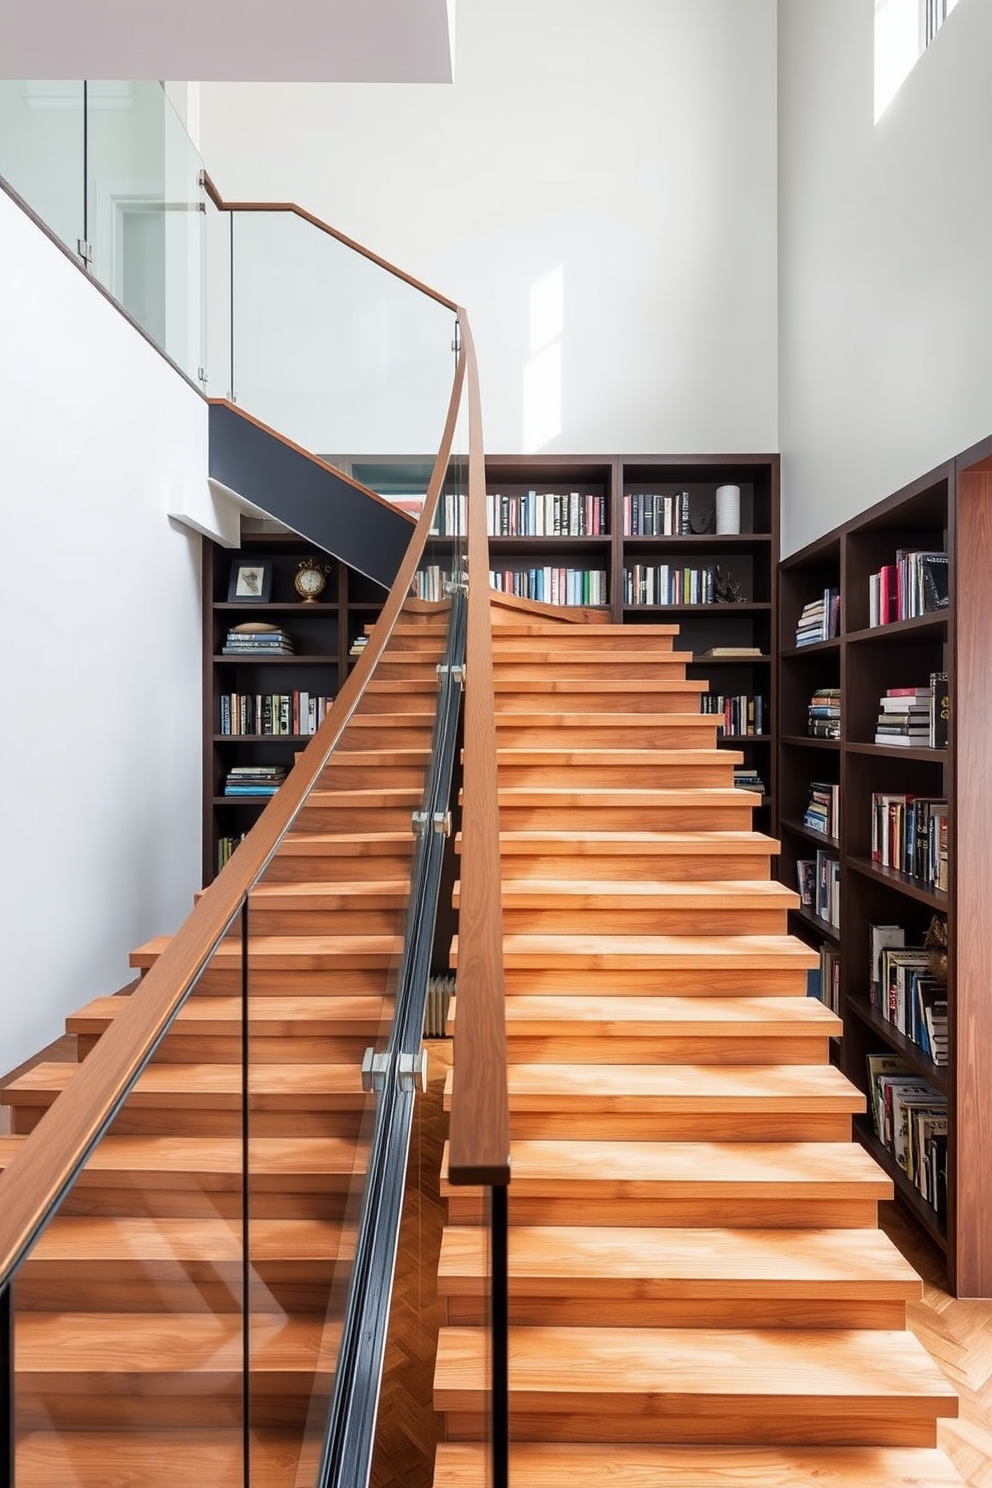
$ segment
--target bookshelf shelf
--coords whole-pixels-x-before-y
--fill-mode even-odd
[[[796,887],[796,859],[807,857],[813,836],[797,827],[812,776],[839,787],[840,957],[841,1069],[868,1096],[868,1055],[895,1057],[947,1099],[946,1204],[939,1215],[876,1136],[870,1114],[854,1123],[857,1136],[894,1180],[899,1201],[946,1254],[948,1288],[957,1296],[992,1298],[992,1234],[987,1223],[992,1197],[992,1003],[987,990],[992,958],[992,836],[992,772],[988,767],[988,726],[992,679],[988,618],[992,608],[992,438],[936,468],[783,561],[779,566],[778,793],[779,876],[786,887]],[[927,1055],[870,1005],[871,926],[898,926],[907,948],[920,947],[934,920],[947,928],[948,1066],[935,1067]],[[873,740],[883,697],[909,696],[943,674],[950,707],[947,748],[877,744]],[[933,564],[905,554],[946,554],[946,594],[930,591],[931,612],[870,627],[885,569],[897,574],[905,602],[907,577]],[[872,860],[872,832],[889,831],[893,860],[903,862],[898,838],[912,810],[923,819],[914,829],[917,858],[932,875],[940,841],[927,802],[946,801],[947,838],[946,889]],[[841,734],[833,749],[814,756],[800,739],[812,691],[839,689]],[[800,614],[827,589],[840,591],[837,637],[805,647],[793,645]],[[816,947],[828,938],[822,926],[795,912],[790,921],[796,933]],[[894,803],[880,816],[876,803],[885,795]]]
[[[840,938],[840,930],[829,922],[816,915],[806,908],[798,907],[790,910],[790,915],[797,921],[822,939],[826,939],[835,944],[839,944]]]
[[[667,604],[627,604],[622,607],[625,613],[663,612],[667,614],[676,613],[685,613],[711,615],[746,614],[765,614],[771,611],[770,603],[748,603]],[[713,661],[726,660],[718,658],[706,658]],[[753,662],[762,658],[751,658]]]
[[[892,1178],[898,1198],[914,1217],[919,1225],[937,1245],[939,1249],[946,1251],[948,1243],[948,1235],[946,1223],[923,1199],[891,1155],[874,1134],[870,1117],[855,1117],[853,1123],[855,1134],[885,1172]]]
[[[830,752],[840,752],[840,740],[818,738],[802,735],[789,735],[781,737],[781,743],[792,748],[823,750]]]
[[[779,823],[780,830],[787,831],[828,851],[839,854],[841,844],[839,840],[806,827],[800,822],[784,820]]]
[[[921,1048],[880,1015],[863,997],[850,995],[847,1000],[847,1011],[870,1028],[903,1057],[916,1073],[923,1077],[938,1090],[946,1094],[948,1089],[947,1068],[935,1066]]]
[[[867,859],[848,854],[845,858],[845,864],[852,871],[858,874],[897,889],[902,894],[945,914],[948,910],[949,900],[946,892],[929,888],[921,881],[896,869],[887,867]]]

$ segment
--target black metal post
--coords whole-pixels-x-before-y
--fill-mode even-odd
[[[506,1186],[491,1188],[491,1256],[492,1444],[493,1488],[508,1488],[509,1418],[508,1345],[508,1195]]]
[[[13,1281],[8,1281],[7,1285],[0,1289],[0,1488],[13,1488],[15,1467],[14,1335]]]

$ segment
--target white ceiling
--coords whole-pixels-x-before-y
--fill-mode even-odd
[[[451,82],[453,73],[453,0],[84,0],[7,0],[0,4],[0,77],[24,79],[100,78],[141,79],[179,78],[206,81],[362,82]]]

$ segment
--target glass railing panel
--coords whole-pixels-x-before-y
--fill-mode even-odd
[[[205,221],[201,160],[159,82],[89,81],[86,87],[87,152],[87,223],[92,255],[91,272],[155,343],[195,382],[205,366]]]
[[[250,898],[252,1145],[250,1248],[252,1257],[251,1332],[253,1342],[280,1327],[287,1341],[299,1336],[301,1353],[288,1367],[284,1395],[266,1402],[253,1386],[251,1413],[259,1473],[276,1431],[281,1430],[280,1450],[295,1453],[294,1485],[313,1488],[324,1450],[329,1409],[338,1381],[345,1316],[355,1281],[356,1246],[363,1231],[381,1212],[373,1154],[388,1102],[384,1082],[396,1076],[383,1068],[393,1021],[418,841],[413,816],[422,807],[438,697],[437,665],[444,651],[447,604],[426,608],[411,598],[398,618],[372,679],[317,782]],[[255,741],[259,769],[289,770],[307,739]],[[351,643],[367,631],[359,597],[340,613]],[[285,1192],[272,1194],[272,1173],[286,1174]],[[288,677],[293,664],[278,661],[272,670]],[[293,614],[280,621],[292,641]],[[315,606],[300,603],[300,617]]]
[[[440,446],[454,370],[454,317],[450,309],[292,211],[237,211],[234,224],[233,283],[234,395],[241,408],[342,469],[387,454],[430,459]]]
[[[241,1482],[245,1453],[245,1164],[242,928],[237,916],[146,1066],[13,1278],[15,1482],[89,1485],[118,1473],[151,1488],[172,1488],[178,1481]],[[13,1145],[37,1126],[68,1081],[85,1077],[85,1062],[111,1027],[117,1039],[142,1004],[141,982],[131,994],[97,1000],[76,1018],[81,1065],[40,1064],[21,1079],[12,1095]],[[159,948],[153,944],[136,954],[140,965],[153,964]]]
[[[80,81],[0,80],[0,174],[56,236],[75,254],[85,234],[84,172],[84,84]]]

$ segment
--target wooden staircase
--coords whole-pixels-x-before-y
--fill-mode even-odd
[[[957,1412],[953,1390],[904,1324],[905,1301],[920,1294],[920,1280],[877,1227],[877,1202],[891,1197],[891,1183],[850,1135],[862,1098],[828,1061],[840,1021],[804,991],[814,954],[786,933],[786,913],[797,897],[769,879],[774,843],[751,831],[752,796],[732,786],[733,752],[716,750],[714,719],[697,711],[702,684],[687,681],[673,626],[597,627],[520,617],[493,606],[511,1147],[510,1226],[510,1481],[514,1488],[655,1488],[781,1488],[795,1484],[853,1488],[947,1488],[961,1480],[935,1444],[938,1419]],[[488,1259],[482,1191],[447,1186],[449,1210],[438,1275],[449,1313],[436,1358],[435,1402],[447,1425],[435,1469],[435,1488],[481,1488],[486,1479]]]
[[[325,1411],[310,1412],[311,1396],[329,1395],[355,1238],[356,1201],[367,1160],[368,1098],[361,1093],[361,1056],[388,1029],[414,843],[410,813],[421,801],[447,617],[400,622],[393,643],[404,655],[372,684],[328,766],[250,901],[249,1142],[251,1417],[252,1481],[256,1488],[285,1488],[312,1480]],[[82,1488],[191,1488],[241,1485],[243,1344],[240,930],[237,926],[220,947],[106,1136],[16,1278],[17,1488],[73,1483]],[[5,1165],[73,1076],[76,1066],[43,1061],[4,1088],[13,1134],[0,1140],[0,1165]],[[96,998],[67,1020],[82,1061],[128,1002],[122,995]],[[130,963],[140,974],[153,965],[167,943],[162,937],[134,950]],[[141,978],[124,993],[141,997]]]

